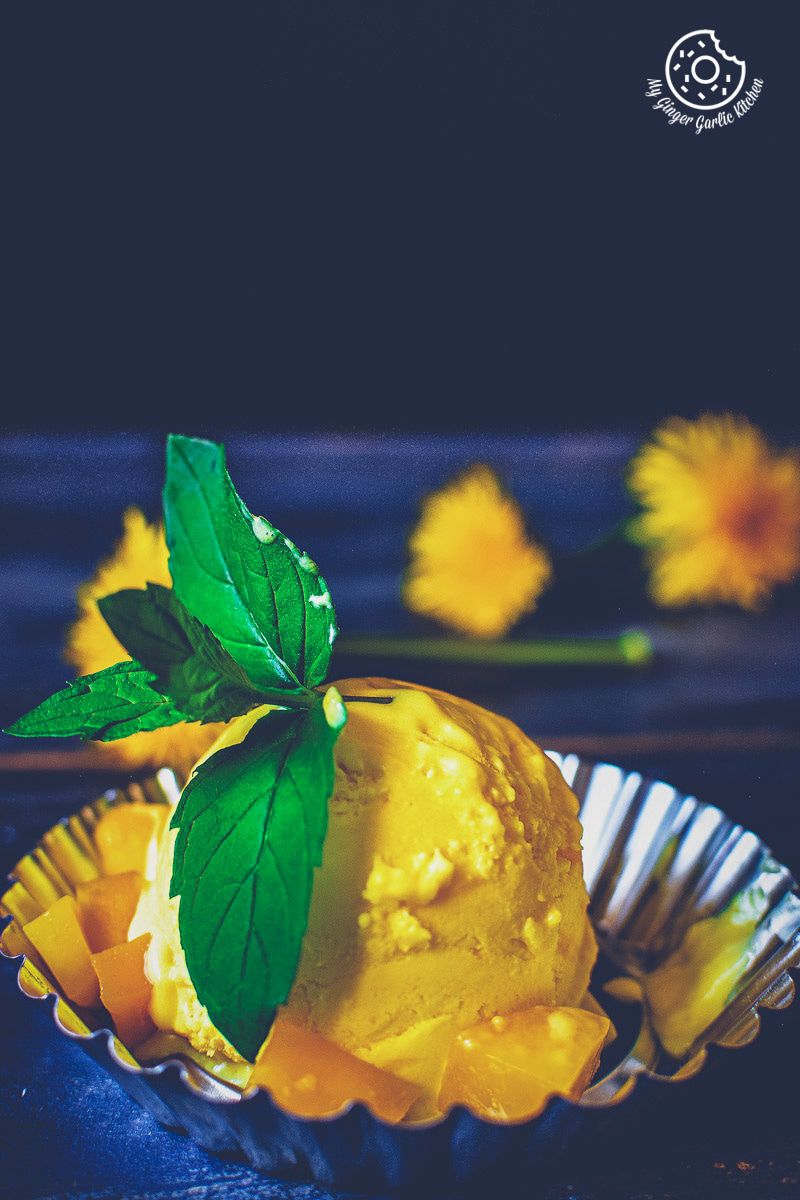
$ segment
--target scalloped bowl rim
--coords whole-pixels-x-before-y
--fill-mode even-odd
[[[716,1051],[739,1049],[751,1044],[760,1032],[763,1011],[784,1010],[795,999],[795,988],[789,972],[800,973],[800,935],[798,931],[793,952],[783,968],[791,983],[790,994],[777,1005],[769,1004],[769,991],[774,990],[775,980],[752,1004],[752,1017],[748,1037],[734,1042],[716,1041],[714,1034],[719,1018],[699,1036],[679,1071],[669,1075],[650,1069],[644,1063],[633,1064],[623,1083],[612,1096],[598,1101],[590,1095],[596,1087],[619,1071],[625,1058],[602,1079],[596,1080],[578,1101],[554,1092],[536,1114],[515,1120],[493,1119],[479,1116],[463,1105],[454,1105],[440,1116],[412,1123],[387,1123],[362,1101],[348,1101],[336,1112],[316,1117],[298,1115],[287,1109],[265,1087],[251,1086],[241,1090],[215,1077],[194,1061],[190,1066],[179,1057],[171,1056],[155,1064],[141,1064],[128,1061],[117,1052],[117,1035],[106,1026],[84,1033],[66,1026],[59,1015],[59,1004],[64,998],[53,989],[35,995],[24,986],[22,972],[28,960],[24,953],[11,955],[0,941],[0,956],[10,961],[20,961],[16,982],[21,993],[29,1000],[49,1002],[53,1021],[59,1031],[77,1043],[98,1043],[103,1045],[115,1067],[132,1076],[152,1078],[174,1073],[192,1096],[216,1106],[235,1106],[263,1095],[274,1109],[290,1120],[309,1126],[335,1123],[354,1111],[359,1111],[384,1128],[404,1134],[435,1128],[462,1116],[491,1127],[508,1128],[536,1125],[556,1103],[572,1109],[612,1109],[626,1102],[634,1093],[641,1078],[661,1084],[686,1083],[696,1077]],[[600,760],[590,760],[583,757],[546,751],[560,766],[567,757],[579,758],[580,763],[593,769],[606,768],[623,771],[627,777],[638,775],[643,785],[652,785],[661,782]],[[214,1093],[210,1095],[194,1077],[198,1073]],[[10,924],[14,917],[1,917],[0,931]],[[63,817],[53,828],[66,824],[70,817]],[[105,796],[111,796],[119,790],[113,789]]]

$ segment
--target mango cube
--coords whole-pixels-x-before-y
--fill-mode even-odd
[[[144,934],[133,941],[121,944],[92,955],[91,962],[99,980],[101,1001],[111,1016],[118,1036],[127,1047],[134,1047],[156,1029],[148,1013],[152,989],[145,972],[144,959],[150,940],[150,934]]]
[[[100,952],[127,941],[129,927],[134,915],[142,887],[142,876],[133,870],[118,874],[102,877],[77,885],[76,896],[78,916],[91,953]]]
[[[249,1083],[268,1089],[278,1103],[293,1114],[306,1117],[321,1117],[336,1113],[351,1101],[361,1101],[377,1116],[388,1122],[399,1122],[422,1093],[416,1086],[365,1062],[311,1030],[279,1016],[258,1057]]]
[[[126,804],[120,804],[108,809],[99,820],[94,832],[96,846],[99,852],[104,876],[134,871],[138,872],[146,879],[154,878],[158,839],[166,821],[169,810],[168,805],[133,802]]]
[[[578,1100],[594,1075],[610,1025],[609,1018],[585,1010],[566,1007],[535,1006],[506,1016],[498,1016],[463,1030],[455,1039],[450,1051],[439,1095],[439,1106],[444,1113],[454,1105],[464,1105],[479,1117],[500,1120],[521,1120],[539,1113],[552,1093]]]
[[[68,998],[83,1007],[93,1007],[99,1003],[99,992],[98,981],[92,966],[89,949],[79,922],[75,900],[68,894],[56,900],[44,913],[24,925],[24,933],[41,956]]]

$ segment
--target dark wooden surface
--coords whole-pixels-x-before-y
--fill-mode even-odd
[[[476,671],[337,660],[335,673],[391,672],[449,688],[508,714],[536,737],[647,771],[713,802],[760,833],[783,861],[800,871],[798,824],[800,673],[797,594],[787,592],[765,614],[695,613],[666,616],[648,609],[633,556],[609,551],[598,565],[563,564],[559,583],[527,631],[615,633],[634,624],[649,630],[656,644],[657,660],[647,671]],[[488,460],[503,473],[541,534],[560,553],[577,550],[612,526],[627,511],[619,474],[634,445],[626,437],[464,438],[299,437],[280,440],[229,437],[230,468],[243,495],[313,555],[325,571],[345,632],[389,632],[418,628],[398,602],[405,538],[422,494],[471,460]],[[25,1001],[17,992],[12,967],[0,962],[0,1194],[28,1198],[139,1196],[209,1198],[224,1194],[310,1200],[323,1192],[269,1181],[248,1169],[211,1158],[182,1138],[162,1131],[53,1026],[46,1006]],[[7,438],[0,448],[0,638],[3,648],[0,723],[5,723],[67,678],[58,653],[72,610],[72,592],[117,535],[120,510],[132,501],[157,514],[163,466],[161,439],[140,435]],[[588,1161],[569,1161],[553,1181],[522,1180],[526,1194],[562,1200],[800,1196],[800,1156],[793,1082],[800,1048],[800,1008],[769,1015],[759,1041],[748,1049],[718,1055],[700,1079],[655,1098],[634,1134],[621,1110],[616,1135]],[[7,870],[46,827],[106,786],[95,772],[0,771],[0,868]],[[3,737],[1,752],[31,750]]]

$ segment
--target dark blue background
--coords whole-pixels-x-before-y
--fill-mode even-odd
[[[105,427],[450,429],[640,426],[662,413],[728,407],[780,422],[797,375],[797,64],[798,8],[777,0],[590,4],[571,0],[282,2],[223,9],[154,4],[6,6],[0,17],[10,133],[4,156],[9,311],[5,323],[6,420],[18,427]],[[668,47],[697,24],[710,26],[766,85],[754,109],[731,127],[701,136],[669,125],[644,97],[646,76],[661,75]]]

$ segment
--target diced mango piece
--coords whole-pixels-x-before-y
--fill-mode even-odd
[[[752,938],[769,904],[763,891],[756,886],[740,892],[726,909],[714,916],[703,919],[690,926],[677,950],[645,979],[645,989],[656,1031],[664,1048],[677,1059],[683,1057],[698,1037],[722,1012],[728,998],[753,961]]]
[[[92,955],[91,961],[100,984],[100,998],[111,1016],[118,1036],[127,1047],[134,1047],[156,1029],[148,1013],[152,989],[145,972],[144,960],[150,939],[150,934],[144,934],[133,941],[121,944]]]
[[[377,1116],[388,1122],[399,1122],[422,1093],[419,1088],[359,1059],[312,1030],[300,1026],[281,1016],[276,1019],[269,1036],[259,1054],[250,1080],[251,1084],[266,1088],[280,1105],[294,1114],[306,1117],[320,1117],[339,1112],[349,1101],[361,1101]]]
[[[440,1108],[445,1112],[455,1104],[464,1105],[479,1117],[501,1120],[521,1120],[539,1112],[553,1093],[573,1099],[579,1098],[595,1072],[610,1023],[608,1018],[577,1008],[537,1006],[505,1016],[498,1016],[464,1030],[455,1039],[448,1058],[439,1097]]]
[[[100,952],[127,941],[129,927],[134,915],[142,887],[142,876],[138,872],[130,871],[102,877],[76,885],[76,896],[78,915],[88,945],[92,953]]]
[[[158,840],[170,810],[167,805],[134,802],[126,804],[120,804],[108,809],[99,820],[95,829],[95,840],[100,856],[103,874],[110,875],[136,870],[148,881],[154,877]]]
[[[88,1007],[96,1006],[99,1001],[98,981],[91,963],[90,952],[78,919],[76,903],[72,896],[63,896],[52,904],[46,911],[24,926],[24,932],[41,956],[68,998],[81,1006]]]

